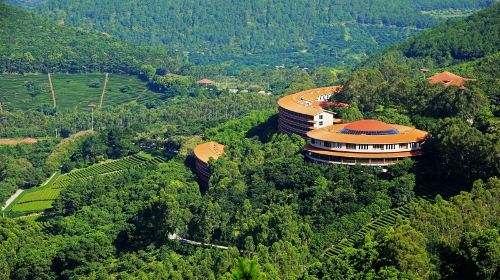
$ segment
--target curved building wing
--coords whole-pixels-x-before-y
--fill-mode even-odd
[[[399,160],[408,157],[418,156],[422,154],[422,145],[429,135],[427,132],[412,127],[390,124],[374,120],[362,120],[345,124],[338,124],[314,130],[307,133],[308,143],[304,149],[307,157],[315,162],[343,164],[354,164],[383,166],[395,163]]]
[[[316,88],[285,96],[278,100],[279,112],[278,130],[282,133],[293,134],[297,134],[305,138],[308,131],[341,122],[341,120],[335,117],[335,113],[325,109],[331,106],[337,106],[348,107],[347,104],[341,103],[329,102],[331,95],[342,92],[342,87],[335,86],[330,87]]]
[[[224,154],[224,145],[212,141],[205,143],[201,144],[195,147],[193,151],[196,160],[195,163],[195,170],[199,179],[203,183],[208,184],[211,174],[211,170],[209,164],[210,159],[216,160]]]

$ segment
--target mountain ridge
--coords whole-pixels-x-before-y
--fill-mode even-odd
[[[374,50],[380,50],[413,35],[420,29],[432,26],[443,20],[438,17],[421,12],[446,9],[476,9],[490,5],[495,1],[489,0],[433,1],[429,0],[416,2],[407,0],[399,1],[372,0],[368,1],[295,1],[291,4],[284,0],[272,1],[248,1],[218,0],[204,1],[194,0],[172,1],[159,1],[155,0],[119,2],[112,0],[79,2],[58,0],[49,0],[37,6],[35,10],[42,15],[57,21],[91,30],[109,33],[121,39],[144,45],[165,46],[177,55],[184,55],[195,63],[227,63],[233,65],[254,65],[274,66],[278,65],[311,67],[320,66],[352,65],[362,60]]]

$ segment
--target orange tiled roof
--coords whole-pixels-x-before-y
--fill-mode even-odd
[[[202,79],[198,81],[197,80],[197,84],[213,84],[214,82],[214,81],[207,79]]]
[[[319,154],[334,156],[346,157],[355,158],[398,158],[416,156],[423,154],[422,150],[411,151],[405,152],[398,152],[378,153],[356,152],[333,151],[321,149],[307,144],[304,149],[304,150]]]
[[[442,83],[445,87],[452,85],[457,86],[461,86],[463,85],[465,81],[473,81],[476,79],[471,79],[462,77],[447,71],[442,72],[434,74],[434,75],[428,78],[429,82],[434,83],[432,84]]]
[[[341,92],[342,87],[336,86],[332,86],[330,87],[317,88],[308,90],[285,96],[278,100],[278,105],[283,108],[293,112],[314,116],[324,111],[323,107],[321,106],[323,102],[321,102],[316,100],[319,96],[327,94],[332,94]]]
[[[428,136],[427,132],[410,127],[391,124],[390,127],[397,130],[398,134],[377,135],[355,134],[340,133],[340,130],[350,125],[350,123],[345,124],[338,124],[313,130],[307,133],[308,137],[318,140],[342,143],[359,144],[389,144],[406,143],[424,141]]]
[[[215,160],[217,159],[224,154],[224,145],[212,141],[196,146],[194,149],[194,155],[200,160],[206,163],[208,163],[208,162],[211,158]]]
[[[356,131],[385,131],[394,129],[394,127],[390,125],[387,124],[387,123],[376,120],[368,119],[363,119],[365,120],[361,120],[349,123],[345,126],[346,129]]]

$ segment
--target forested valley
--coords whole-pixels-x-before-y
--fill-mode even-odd
[[[220,63],[236,68],[255,66],[298,65],[302,67],[352,65],[362,60],[375,50],[381,50],[450,17],[460,17],[491,4],[492,0],[428,1],[410,1],[406,0],[390,1],[383,0],[357,1],[321,1],[299,0],[291,4],[287,1],[232,1],[228,0],[206,1],[189,0],[177,1],[67,1],[52,0],[48,1],[9,1],[30,6],[38,13],[66,25],[71,25],[105,33],[143,45],[166,46],[171,54],[196,63]]]
[[[0,3],[0,201],[3,205],[16,191],[23,190],[2,212],[0,219],[0,279],[498,279],[500,275],[500,102],[500,4],[489,1],[300,1],[291,6],[281,1],[213,1],[213,6],[201,1],[106,1],[5,1],[34,9],[30,12]],[[345,122],[370,119],[416,127],[431,133],[423,147],[424,155],[385,167],[312,163],[302,152],[306,142],[301,136],[278,133],[278,98],[301,90],[343,84],[343,92],[333,95],[332,101],[349,103],[349,107],[333,108]],[[318,24],[338,27],[339,20],[347,23],[341,28],[361,28],[428,29],[404,40],[411,32],[376,43],[379,51],[348,67],[329,67],[337,63],[352,63],[335,55],[339,48]],[[106,106],[87,107],[88,103],[56,88],[57,106],[37,104],[42,96],[50,101],[50,87],[29,75],[65,74],[63,81],[70,88],[72,76],[111,73],[111,88],[107,92],[104,80],[87,79],[79,87],[94,90],[96,102],[102,92]],[[211,140],[225,145],[223,156],[210,160],[211,176],[206,187],[197,179],[193,147]],[[276,56],[282,49],[307,48],[318,39],[304,38],[324,34],[325,53],[311,52],[311,60],[327,58],[337,62],[324,64],[301,58],[286,66],[286,56]],[[432,84],[426,78],[444,70],[469,78],[463,86]],[[270,51],[273,56],[245,57],[237,71],[222,60],[248,52]],[[127,79],[141,84],[153,98],[127,101],[126,97],[139,87],[127,87]],[[472,13],[443,21],[435,11],[451,8]],[[364,35],[346,43],[364,56],[373,46],[359,44]],[[151,16],[175,9],[191,13],[193,17],[162,17]],[[206,23],[214,20],[232,31],[208,28]],[[21,109],[13,101],[25,95],[29,106]],[[213,53],[195,59],[195,53],[209,48]],[[14,77],[22,81],[18,88],[10,89]],[[212,78],[215,83],[199,84],[201,78]],[[262,58],[270,67],[255,68]],[[64,105],[72,98],[78,109]],[[178,52],[191,51],[189,61]],[[41,18],[37,13],[51,17],[60,23]],[[113,85],[113,74],[124,76]],[[307,33],[308,27],[319,33]]]

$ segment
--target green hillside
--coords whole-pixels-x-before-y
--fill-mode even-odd
[[[393,55],[395,52],[410,60],[428,63],[428,67],[444,67],[481,58],[500,51],[500,4],[496,4],[488,8],[480,11],[464,19],[454,19],[448,21],[409,39],[385,52],[386,56]]]
[[[67,72],[72,73],[85,72],[136,73],[143,63],[157,64],[166,60],[166,56],[160,52],[146,47],[138,48],[123,42],[107,34],[87,32],[82,29],[61,26],[51,21],[45,19],[30,12],[25,11],[0,3],[0,72],[20,73],[39,72]]]
[[[49,109],[53,107],[48,78],[46,74],[27,74],[23,75],[13,74],[5,74],[0,77],[0,101],[6,110],[10,110]],[[100,98],[104,84],[105,74],[94,73],[92,74],[52,74],[52,77],[58,110],[66,111],[83,109],[90,103],[99,104]],[[115,74],[110,74],[108,83],[103,103],[103,107],[114,106],[126,103],[134,100],[143,103],[154,100],[158,100],[160,94],[153,92],[149,90],[146,83],[134,76]],[[36,88],[37,93],[33,98],[30,90],[27,85],[31,82]]]
[[[232,65],[294,65],[305,66],[353,64],[363,59],[368,54],[376,50],[381,50],[449,17],[462,16],[494,2],[493,0],[480,0],[440,1],[436,0],[416,1],[407,0],[389,1],[385,0],[325,1],[295,0],[292,5],[287,0],[247,1],[217,0],[203,1],[196,0],[140,1],[118,1],[114,0],[96,1],[73,1],[49,0],[39,5],[36,10],[43,15],[65,24],[108,33],[142,45],[166,46],[178,55],[185,55],[193,62],[207,63],[224,61]]]

